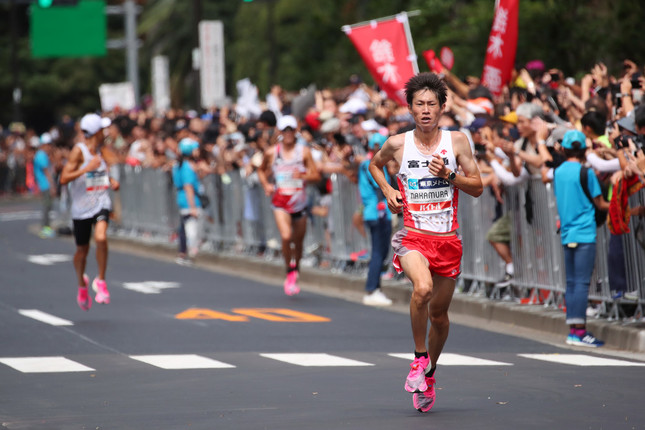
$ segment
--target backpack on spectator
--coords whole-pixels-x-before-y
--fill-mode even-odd
[[[595,212],[595,216],[596,226],[599,227],[607,222],[608,212],[597,208],[592,198],[588,189],[588,180],[587,182],[588,174],[588,170],[589,170],[586,166],[582,166],[580,172],[580,180],[583,191],[592,204],[594,208]],[[602,191],[601,195],[602,195],[604,199],[606,195],[605,191],[601,186]]]

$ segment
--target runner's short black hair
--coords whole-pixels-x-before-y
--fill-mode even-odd
[[[444,81],[436,73],[425,72],[416,75],[409,79],[405,86],[405,93],[407,104],[411,107],[414,94],[418,91],[426,89],[435,93],[441,106],[445,105],[447,98],[447,87]]]

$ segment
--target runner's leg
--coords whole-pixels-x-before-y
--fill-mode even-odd
[[[79,287],[80,286],[85,285],[83,277],[86,265],[86,261],[89,250],[89,244],[85,245],[77,245],[73,260],[74,267],[76,272]]]
[[[96,248],[96,256],[98,268],[98,280],[105,280],[108,256],[107,231],[108,224],[107,221],[97,221],[97,222],[94,228],[94,236]]]
[[[428,317],[429,313],[428,309],[428,305],[433,295],[433,280],[429,270],[427,260],[418,251],[412,251],[403,256],[399,256],[399,260],[404,273],[409,278],[413,285],[413,291],[410,303],[410,315],[412,331],[416,352],[422,353],[427,351],[426,345]]]
[[[285,263],[285,267],[289,270],[290,264],[293,256],[293,252],[291,246],[293,235],[292,223],[290,214],[284,210],[279,209],[275,209],[274,212],[275,221],[282,241],[282,252]]]
[[[453,295],[456,283],[455,279],[436,275],[432,277],[434,286],[432,297],[429,306],[430,321],[431,325],[428,337],[428,350],[431,366],[435,367],[447,339],[449,332],[449,322],[448,311]]]
[[[293,256],[295,260],[295,267],[299,269],[299,263],[302,257],[304,237],[306,233],[307,223],[307,216],[302,216],[297,219],[292,221],[292,227],[293,231],[292,236],[292,240],[294,247]]]

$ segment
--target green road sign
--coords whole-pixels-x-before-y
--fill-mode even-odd
[[[30,6],[30,41],[32,58],[104,56],[106,52],[106,31],[107,23],[105,11],[105,0],[82,0],[75,6],[59,6],[55,4],[50,7],[44,8],[34,4]]]

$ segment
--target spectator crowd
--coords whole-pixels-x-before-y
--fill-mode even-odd
[[[645,80],[643,67],[627,59],[618,73],[611,73],[604,64],[598,63],[580,79],[565,76],[562,71],[535,60],[518,69],[500,97],[495,97],[472,76],[461,79],[444,68],[443,76],[449,88],[448,100],[439,125],[442,129],[463,131],[470,139],[485,185],[502,206],[505,188],[533,178],[548,183],[553,180],[553,170],[565,160],[561,144],[566,131],[574,129],[581,131],[587,140],[586,162],[599,178],[604,197],[611,202],[613,193],[624,189],[621,183],[642,184],[645,178],[645,106],[642,102]],[[151,106],[125,112],[117,110],[101,113],[111,119],[104,144],[112,155],[107,162],[171,171],[180,154],[179,143],[184,137],[199,142],[198,173],[200,177],[237,171],[250,180],[256,177],[264,152],[280,139],[276,124],[283,115],[294,115],[298,120],[297,140],[299,144],[308,146],[322,178],[316,186],[323,196],[330,193],[330,174],[342,174],[357,184],[360,164],[372,155],[370,141],[377,134],[387,137],[414,128],[407,106],[399,106],[378,89],[365,83],[353,74],[345,87],[310,91],[303,104],[301,94],[292,94],[275,85],[264,101],[253,110],[236,104],[201,111],[174,109],[158,114]],[[43,142],[42,135],[20,123],[13,123],[0,130],[0,195],[38,193],[33,171],[34,155]],[[49,156],[54,178],[59,175],[74,143],[82,138],[77,122],[67,116],[45,133],[51,142]],[[499,285],[511,285],[515,270],[510,250],[510,224],[500,209],[499,216],[487,238],[505,263],[505,275]],[[617,238],[630,216],[645,217],[645,208],[641,206],[629,208],[620,205],[609,213],[610,229]],[[610,276],[613,290],[625,292],[619,243],[610,239],[610,257],[615,259]],[[325,217],[326,205],[324,197],[309,211]],[[366,236],[360,212],[355,214],[353,225]],[[387,166],[394,186],[398,166]]]

